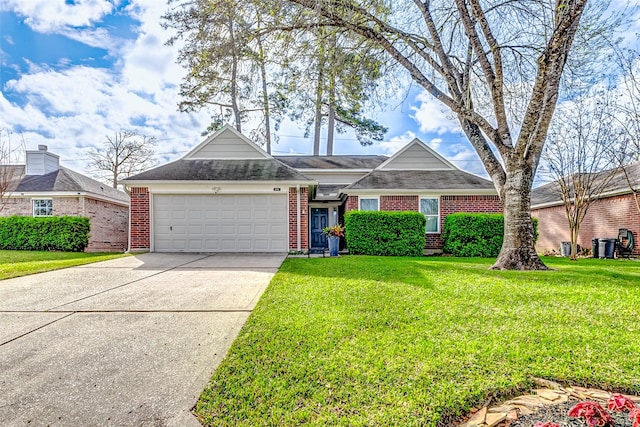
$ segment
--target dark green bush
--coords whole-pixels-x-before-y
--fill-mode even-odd
[[[10,217],[0,218],[0,249],[5,250],[51,250],[75,252],[82,252],[88,244],[90,227],[90,218],[65,216],[55,217],[38,217],[12,216]]]
[[[455,256],[466,257],[496,257],[499,253],[503,243],[504,231],[504,214],[464,213],[454,213],[446,216],[442,236],[444,245],[442,250],[446,253],[449,253]],[[538,239],[537,219],[533,217],[534,233],[534,241]]]
[[[425,231],[426,221],[425,216],[417,212],[356,211],[350,211],[345,214],[345,237],[350,254],[358,254],[392,256],[423,256],[425,247]]]

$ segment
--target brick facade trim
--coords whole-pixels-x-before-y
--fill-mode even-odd
[[[309,250],[309,218],[308,195],[308,187],[300,187],[300,249],[304,251]],[[297,191],[296,187],[289,187],[289,216],[288,220],[289,226],[289,249],[295,252],[298,248],[298,240],[297,217],[298,208],[297,205]]]
[[[88,246],[84,248],[86,252],[123,252],[128,248],[129,207],[120,203],[114,203],[108,200],[99,199],[83,195],[71,195],[67,196],[57,195],[48,195],[44,193],[40,196],[18,197],[12,197],[5,199],[1,216],[7,216],[16,215],[33,217],[33,200],[44,199],[52,200],[53,216],[63,216],[86,217],[90,219],[90,233]]]
[[[134,251],[150,250],[150,196],[148,188],[144,187],[132,187],[130,190],[130,249]]]
[[[632,193],[600,199],[592,203],[581,225],[577,243],[584,248],[592,248],[591,240],[595,238],[617,238],[619,228],[627,228],[633,232],[635,243],[633,254],[640,255],[640,216]],[[564,241],[570,241],[569,228],[564,205],[559,205],[532,210],[532,216],[538,218],[539,238],[536,244],[537,252],[560,252],[560,244]]]
[[[442,230],[444,225],[444,221],[447,215],[458,212],[481,213],[502,213],[504,209],[498,195],[444,195],[439,197],[440,211],[440,230]],[[390,211],[419,211],[419,195],[380,195],[380,209]],[[442,249],[443,243],[441,237],[441,233],[430,233],[425,235],[425,249]],[[346,201],[345,212],[358,209],[358,196],[349,196]]]

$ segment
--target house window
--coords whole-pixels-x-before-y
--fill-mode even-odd
[[[426,233],[438,233],[439,229],[439,198],[420,198],[420,212],[425,216],[426,220]]]
[[[53,214],[53,206],[52,199],[33,199],[33,217],[52,216]]]
[[[379,202],[378,198],[360,198],[359,200],[360,206],[360,210],[367,211],[378,211],[379,209]]]

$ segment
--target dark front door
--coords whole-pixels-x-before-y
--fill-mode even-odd
[[[322,248],[327,247],[327,242],[326,237],[323,232],[323,228],[327,227],[329,218],[328,208],[311,208],[311,248]]]

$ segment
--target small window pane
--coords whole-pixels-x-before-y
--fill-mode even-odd
[[[378,209],[378,199],[360,199],[360,209],[364,211],[377,211]]]
[[[421,199],[420,202],[420,212],[424,214],[425,215],[438,215],[438,199]]]
[[[436,216],[426,216],[426,232],[434,232],[434,233],[438,231],[438,217]]]
[[[33,200],[33,208],[34,216],[52,216],[53,212],[52,199],[45,199],[43,200]]]

